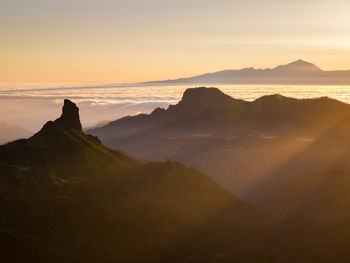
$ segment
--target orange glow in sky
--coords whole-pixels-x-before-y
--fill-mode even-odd
[[[257,68],[273,67],[279,64],[284,64],[300,58],[316,64],[323,69],[350,69],[350,2],[343,0],[296,0],[292,1],[262,0],[152,0],[144,1],[94,0],[90,1],[80,0],[2,0],[0,11],[0,30],[1,34],[0,49],[0,82],[90,82],[113,83],[135,82],[183,77],[225,69],[233,69],[253,66]]]

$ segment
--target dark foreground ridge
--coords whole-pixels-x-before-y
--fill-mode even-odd
[[[102,145],[97,138],[86,134],[82,131],[77,106],[66,99],[61,116],[58,120],[47,122],[40,131],[29,139],[19,140],[0,147],[0,234],[0,262],[178,262],[212,262],[220,255],[228,260],[235,258],[248,259],[255,255],[260,255],[263,250],[262,238],[255,238],[256,233],[267,236],[267,227],[265,223],[259,224],[256,218],[260,218],[259,222],[268,222],[267,216],[248,204],[237,199],[204,175],[193,168],[189,169],[176,162],[161,162],[142,163],[120,152],[111,150]]]
[[[13,142],[0,147],[0,262],[12,263],[23,262],[37,263],[86,262],[170,263],[187,262],[210,263],[219,262],[257,263],[327,262],[349,262],[349,222],[345,220],[340,224],[322,226],[303,220],[297,216],[275,216],[238,199],[196,169],[188,168],[175,161],[142,163],[120,152],[112,150],[102,145],[98,138],[85,134],[81,129],[77,107],[71,101],[65,101],[62,116],[55,121],[49,122],[36,134],[30,138]],[[206,100],[217,95],[220,102],[216,108],[225,109],[232,100],[212,88],[199,104],[206,108]],[[195,90],[190,90],[183,99],[193,113],[192,118],[206,110],[193,111]],[[171,116],[182,116],[183,106],[179,110],[170,108]],[[247,104],[241,101],[234,101],[239,105]],[[164,113],[155,111],[151,116]]]

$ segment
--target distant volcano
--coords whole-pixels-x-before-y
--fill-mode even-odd
[[[169,80],[146,82],[141,84],[148,85],[176,85],[199,84],[285,84],[318,85],[350,85],[350,70],[324,71],[317,66],[309,62],[300,59],[285,65],[280,65],[274,68],[260,69],[256,69],[252,67],[235,70],[224,70],[212,73],[208,73],[192,77]]]
[[[322,72],[322,70],[317,66],[309,62],[299,59],[299,60],[292,62],[286,65],[282,65],[278,66],[272,70],[278,71],[277,70],[293,71],[316,72]]]

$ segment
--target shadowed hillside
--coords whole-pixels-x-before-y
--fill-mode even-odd
[[[300,100],[277,95],[268,95],[251,102],[233,99],[214,88],[197,88],[186,90],[181,101],[176,105],[171,106],[167,109],[157,109],[149,115],[142,114],[134,117],[126,117],[110,123],[104,127],[88,131],[100,137],[105,144],[113,148],[121,149],[142,158],[153,160],[164,160],[168,158],[199,168],[232,192],[240,197],[253,202],[258,202],[262,200],[266,191],[292,177],[326,169],[338,168],[339,160],[342,160],[342,168],[346,168],[346,161],[349,156],[346,144],[339,148],[346,140],[332,140],[326,145],[315,147],[322,138],[350,116],[350,105],[328,98],[304,99]],[[339,154],[331,159],[335,150]],[[340,143],[334,146],[333,141]]]
[[[310,220],[319,222],[323,224],[340,222],[350,220],[350,175],[349,171],[333,171],[329,172],[326,172],[307,175],[295,178],[278,187],[269,193],[263,204],[263,206],[274,211],[278,211],[285,214],[298,214],[304,216]]]
[[[270,209],[284,213],[300,214],[307,218],[324,224],[350,220],[350,195],[350,175],[349,171],[350,167],[349,161],[350,157],[350,118],[344,118],[320,136],[301,152],[279,169],[281,174],[283,170],[289,170],[286,174],[293,172],[298,176],[271,190],[268,194],[262,205]]]
[[[189,169],[178,163],[169,161],[165,163],[141,163],[126,155],[103,146],[97,138],[86,134],[81,130],[78,109],[74,104],[66,99],[61,117],[55,121],[47,122],[42,129],[31,138],[13,142],[0,147],[0,230],[1,262],[217,262],[227,262],[247,260],[255,255],[266,254],[263,241],[267,236],[268,222],[267,217],[251,206],[234,197],[204,175],[193,168]]]
[[[237,262],[242,263],[281,262],[285,263],[300,262],[348,262],[350,255],[347,251],[349,224],[342,216],[328,224],[321,225],[313,220],[306,220],[299,216],[278,216],[262,211],[236,198],[194,168],[186,168],[180,163],[168,161],[164,163],[156,162],[142,163],[123,153],[104,147],[97,137],[85,134],[80,127],[78,108],[66,99],[61,118],[46,123],[40,131],[30,138],[16,141],[0,147],[0,230],[1,262],[153,262]],[[224,95],[216,106],[224,105],[232,99]],[[316,204],[313,214],[319,217]],[[207,98],[196,103],[205,103]],[[341,196],[348,197],[344,190]],[[333,195],[325,193],[319,197]],[[234,101],[240,105],[246,102]],[[312,201],[303,198],[312,205]],[[345,201],[340,208],[345,208]],[[342,179],[338,182],[347,182]]]

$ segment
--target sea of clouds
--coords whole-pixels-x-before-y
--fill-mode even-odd
[[[6,123],[23,128],[33,133],[37,131],[49,120],[54,120],[60,116],[64,99],[69,99],[76,103],[80,109],[80,114],[82,125],[86,129],[105,124],[109,121],[115,120],[125,116],[152,112],[156,107],[166,108],[171,104],[175,104],[181,99],[183,92],[190,86],[130,86],[110,85],[98,86],[94,85],[40,84],[31,85],[21,84],[8,84],[4,85],[0,85],[0,123]],[[217,87],[225,93],[235,98],[252,101],[264,95],[278,93],[287,96],[298,98],[308,98],[328,96],[350,104],[350,86],[302,86],[280,85],[218,85]],[[196,87],[195,84],[190,87]]]

